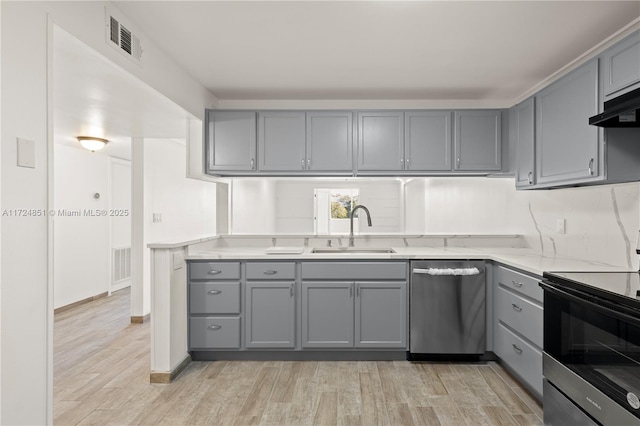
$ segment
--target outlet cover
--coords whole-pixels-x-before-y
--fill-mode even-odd
[[[17,166],[22,167],[31,168],[35,168],[35,143],[33,140],[29,140],[21,138],[17,138]]]
[[[562,218],[560,218],[556,220],[556,232],[559,234],[566,234],[566,219]]]
[[[153,223],[161,223],[162,221],[162,214],[160,213],[153,213]]]

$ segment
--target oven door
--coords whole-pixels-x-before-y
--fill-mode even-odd
[[[640,313],[633,308],[613,303],[582,291],[543,281],[541,285],[544,291],[544,375],[551,383],[599,422],[605,424],[640,424]]]

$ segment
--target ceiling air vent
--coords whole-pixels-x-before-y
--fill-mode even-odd
[[[140,39],[128,28],[124,25],[116,18],[107,13],[107,31],[108,43],[117,48],[122,53],[137,62],[141,60],[143,50],[141,46]]]

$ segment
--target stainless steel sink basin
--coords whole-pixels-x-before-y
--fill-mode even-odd
[[[341,248],[316,248],[312,249],[311,253],[318,254],[385,254],[396,253],[396,251],[391,248],[364,248],[346,247]]]

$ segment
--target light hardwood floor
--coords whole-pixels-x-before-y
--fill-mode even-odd
[[[110,297],[101,299],[56,315],[54,337],[54,423],[60,425],[83,424],[152,424],[175,425],[188,424],[229,425],[421,425],[517,425],[542,424],[542,408],[496,363],[463,364],[459,363],[363,362],[251,362],[247,361],[193,362],[172,384],[149,384],[149,324],[129,324],[129,290],[121,290]]]

